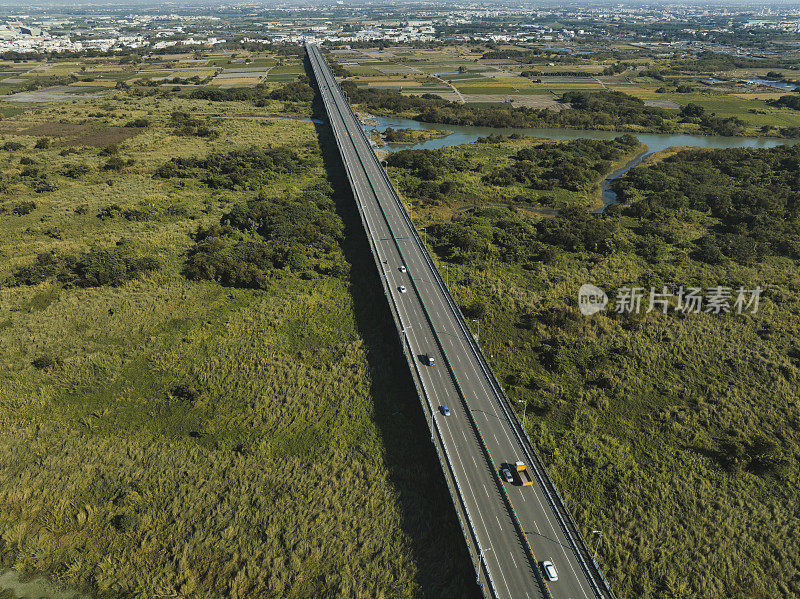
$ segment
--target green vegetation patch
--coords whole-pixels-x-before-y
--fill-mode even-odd
[[[296,197],[266,197],[263,193],[243,206],[237,206],[222,217],[220,225],[199,229],[195,235],[196,245],[190,249],[185,272],[191,279],[212,279],[229,286],[252,288],[265,288],[270,277],[285,269],[310,277],[314,273],[342,276],[348,270],[339,245],[343,232],[343,223],[333,209],[332,189],[318,186],[305,190]]]
[[[253,190],[280,175],[301,173],[314,162],[305,157],[301,157],[294,149],[282,146],[268,149],[254,147],[222,153],[213,153],[203,158],[174,158],[160,166],[154,173],[154,177],[166,179],[177,178],[181,179],[197,178],[210,188],[236,189],[240,188]]]
[[[717,219],[717,226],[709,227],[706,235],[698,239],[697,258],[709,263],[719,263],[731,258],[742,264],[753,264],[771,254],[800,259],[800,194],[798,190],[800,171],[800,147],[784,146],[767,150],[731,149],[712,152],[701,150],[685,151],[659,162],[651,167],[635,169],[615,184],[624,214],[643,220],[653,232],[669,228],[669,222],[676,218],[692,222],[691,215],[703,213]]]
[[[546,461],[587,539],[595,529],[604,531],[597,557],[616,593],[631,597],[672,597],[793,596],[800,593],[798,568],[791,557],[800,553],[799,536],[786,533],[794,527],[800,475],[800,348],[795,331],[800,330],[800,259],[793,245],[800,222],[796,178],[800,149],[787,147],[764,150],[684,151],[653,165],[637,167],[616,185],[623,203],[598,216],[571,206],[546,219],[517,208],[483,206],[444,216],[434,208],[415,208],[415,218],[427,222],[427,240],[437,256],[449,265],[450,287],[468,318],[480,319],[480,343]],[[678,306],[678,290],[697,287],[705,297],[718,285],[730,289],[730,312],[688,312]],[[587,318],[577,308],[578,289],[587,282],[607,291],[611,304],[603,311]],[[616,292],[625,286],[643,288],[640,311],[616,310]],[[738,289],[762,289],[758,310],[734,308]],[[667,308],[648,309],[650,289],[667,293]],[[452,175],[455,190],[471,183],[472,174]],[[686,564],[693,564],[693,577],[685,576]],[[534,163],[546,164],[546,156],[534,156]]]
[[[393,143],[414,143],[426,140],[446,137],[452,132],[434,129],[415,129],[401,128],[395,129],[388,127],[382,133],[383,138],[386,142]]]
[[[17,268],[4,284],[8,286],[34,285],[47,281],[57,281],[65,286],[94,287],[106,285],[119,286],[143,273],[158,270],[160,263],[156,258],[149,256],[138,256],[125,243],[110,249],[94,247],[89,251],[76,255],[62,255],[52,252],[39,254],[33,265]]]
[[[579,139],[566,142],[544,141],[518,136],[491,136],[480,139],[478,143],[439,150],[405,150],[391,154],[386,160],[405,195],[427,206],[446,205],[456,209],[461,205],[480,205],[488,203],[512,204],[523,206],[560,206],[577,203],[593,204],[599,194],[599,183],[614,169],[628,161],[643,148],[633,136],[625,135],[610,141]]]
[[[213,101],[248,101],[257,106],[264,106],[269,104],[269,100],[278,100],[298,102],[310,102],[315,95],[312,89],[305,80],[304,82],[288,83],[276,89],[272,89],[263,83],[259,83],[252,87],[234,87],[223,89],[217,89],[210,87],[194,90],[188,96],[193,99],[203,99]]]

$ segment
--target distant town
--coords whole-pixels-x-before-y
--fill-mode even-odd
[[[241,44],[319,43],[344,45],[370,43],[442,43],[555,44],[623,42],[667,51],[698,52],[709,50],[722,53],[764,56],[800,52],[800,6],[790,6],[735,9],[705,6],[636,6],[622,4],[531,9],[500,7],[477,8],[473,5],[438,9],[425,5],[384,5],[379,3],[350,6],[340,2],[312,7],[306,5],[256,8],[251,5],[230,5],[203,15],[201,7],[165,15],[160,8],[141,7],[140,12],[74,8],[64,13],[5,14],[0,29],[0,52],[32,53],[113,52],[142,49],[158,51],[173,47],[213,48]],[[747,43],[741,44],[731,44],[732,37]],[[779,43],[777,47],[764,41]]]

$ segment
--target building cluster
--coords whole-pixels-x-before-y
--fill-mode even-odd
[[[76,27],[68,20],[44,22],[40,25],[29,25],[19,21],[7,21],[0,26],[0,52],[38,53],[53,52],[77,52],[85,50],[104,52],[127,49],[145,48],[160,49],[180,45],[211,47],[225,42],[226,40],[211,36],[199,36],[186,33],[184,27],[175,25],[167,27],[156,26],[149,17],[120,19],[108,24],[104,23],[111,18],[97,18],[98,23],[90,27]],[[179,21],[179,17],[172,15],[171,20]],[[51,25],[52,29],[42,26]]]
[[[178,46],[214,47],[227,42],[284,43],[404,43],[446,41],[525,45],[572,46],[570,42],[593,43],[620,41],[648,44],[697,41],[712,43],[739,31],[749,34],[755,30],[772,29],[800,35],[800,8],[733,9],[696,4],[644,4],[578,3],[571,5],[529,8],[488,5],[449,5],[415,4],[410,6],[363,3],[351,4],[341,0],[299,5],[287,3],[265,8],[247,1],[244,5],[232,4],[217,7],[216,14],[174,14],[143,11],[140,15],[112,9],[87,14],[76,11],[57,16],[48,11],[40,16],[16,15],[1,17],[0,26],[0,51],[26,52],[69,52],[92,50],[104,52],[140,48],[157,50]]]
[[[326,22],[318,24],[302,26],[292,22],[281,21],[265,24],[265,35],[258,39],[248,38],[244,41],[267,43],[302,42],[321,43],[326,41],[347,43],[367,41],[385,41],[391,43],[399,43],[419,41],[423,42],[435,40],[436,30],[432,21],[382,22],[365,22],[355,26],[345,23]]]

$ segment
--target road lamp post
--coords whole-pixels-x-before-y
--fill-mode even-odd
[[[449,267],[446,263],[442,266],[445,268],[446,274],[446,286],[449,290]]]
[[[601,530],[594,530],[593,529],[592,534],[597,534],[598,536],[595,548],[593,554],[593,560],[595,559],[596,555],[602,535],[603,534]]]
[[[524,403],[523,420],[522,426],[523,424],[523,430],[525,430],[525,424],[527,405],[527,401],[521,400],[516,400],[518,404],[519,403]]]
[[[487,548],[484,548],[480,549],[479,559],[484,562],[484,564],[487,570],[488,570],[488,565],[486,561],[486,558],[485,553],[489,551],[493,551],[491,547]],[[477,579],[479,586],[480,584],[480,573],[478,573],[477,575]]]
[[[479,343],[480,325],[480,320],[478,319],[470,319],[477,324],[477,332],[475,338],[477,343],[478,341]]]

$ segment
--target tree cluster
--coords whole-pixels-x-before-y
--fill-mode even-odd
[[[160,166],[154,173],[154,178],[197,178],[211,188],[236,189],[257,189],[277,174],[298,173],[308,166],[308,160],[303,158],[294,150],[283,146],[275,148],[266,148],[254,147],[222,153],[212,153],[203,158],[191,157],[186,158],[176,157]]]
[[[752,263],[770,253],[800,259],[800,148],[792,145],[766,149],[686,150],[651,166],[635,168],[614,184],[625,214],[638,218],[652,230],[661,232],[660,236],[663,240],[675,226],[673,218],[692,219],[687,210],[707,214],[719,221],[696,245],[696,257],[710,263],[731,259],[744,264]]]
[[[200,226],[194,236],[195,245],[190,249],[184,271],[188,278],[213,280],[227,286],[247,288],[265,288],[269,280],[283,270],[310,277],[320,274],[340,276],[347,272],[347,264],[341,251],[340,244],[343,234],[343,223],[334,210],[333,192],[329,185],[323,184],[308,188],[293,196],[269,197],[263,194],[243,205],[238,205],[222,217],[219,224],[208,227]]]
[[[599,140],[579,139],[562,144],[544,144],[519,150],[513,157],[514,161],[511,166],[495,168],[483,176],[483,181],[489,184],[503,186],[518,183],[533,189],[550,189],[561,188],[576,191],[583,191],[595,185],[609,170],[611,163],[618,160],[638,146],[640,142],[633,136],[628,134],[608,142]]]
[[[160,269],[160,263],[156,258],[148,256],[139,256],[124,242],[112,248],[92,247],[89,251],[78,254],[61,254],[54,252],[46,252],[38,254],[33,264],[15,269],[12,274],[5,282],[6,286],[34,285],[49,280],[56,281],[65,286],[82,287],[119,286],[143,273]]]

